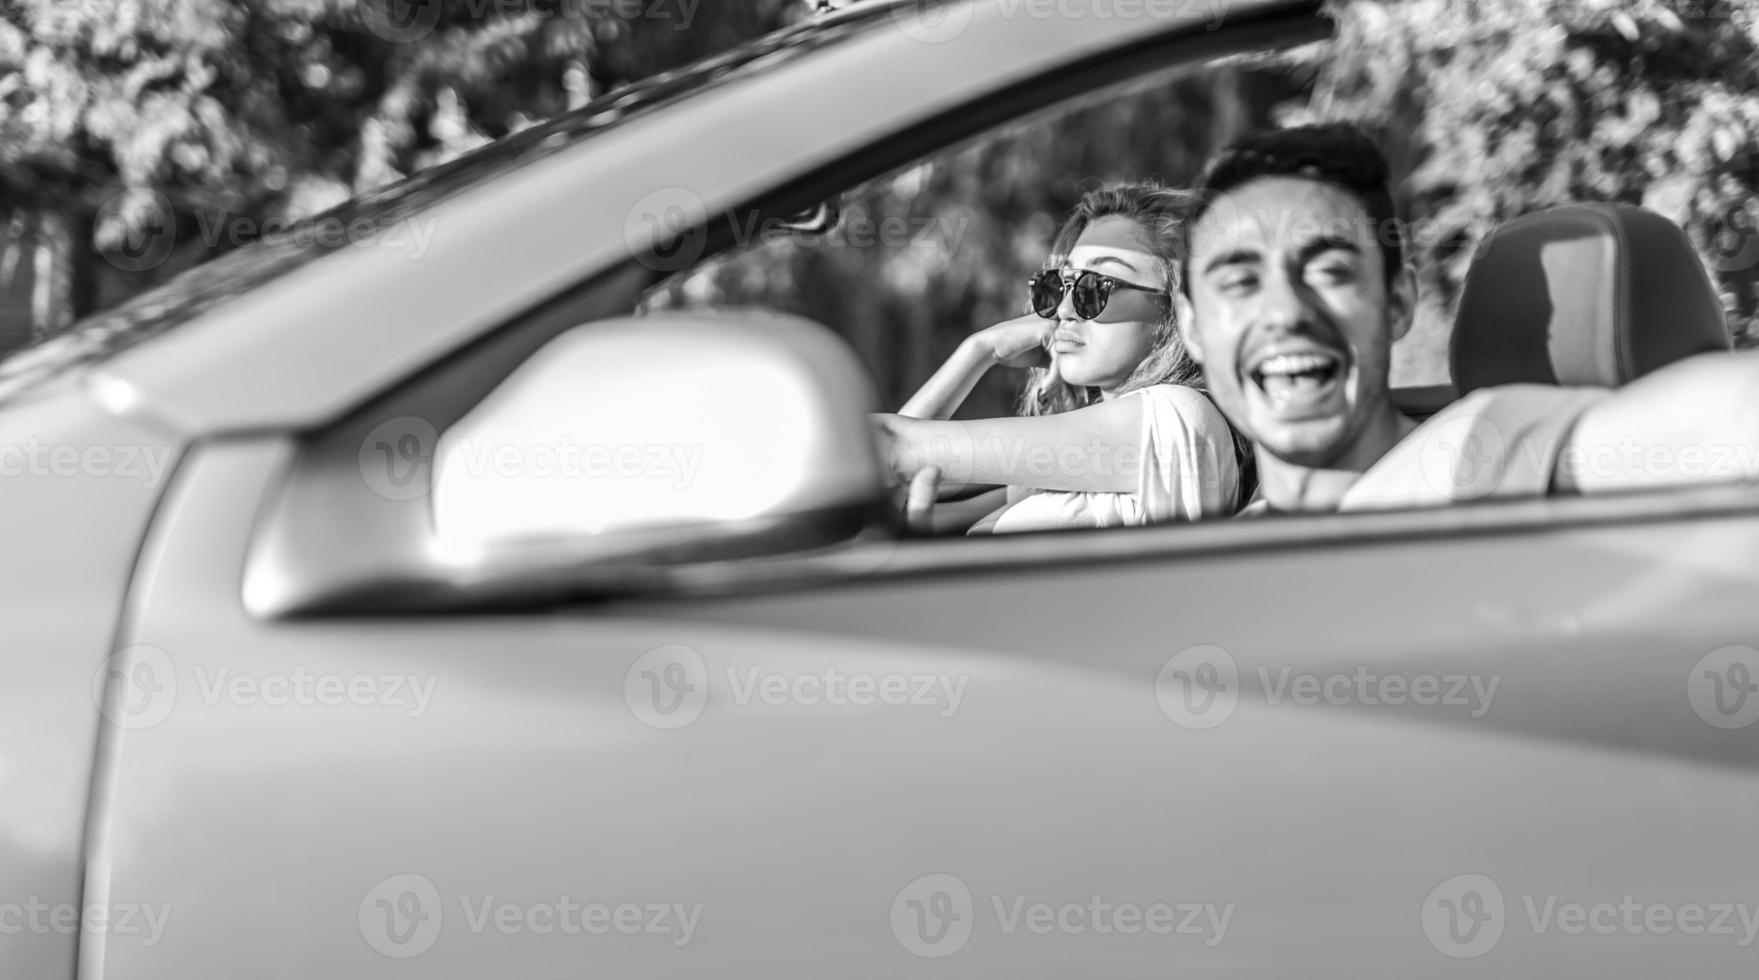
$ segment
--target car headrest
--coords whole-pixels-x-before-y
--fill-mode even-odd
[[[1460,395],[1482,387],[1521,382],[1574,386],[1616,387],[1674,361],[1697,353],[1731,349],[1731,340],[1720,299],[1684,232],[1665,217],[1637,207],[1602,204],[1561,206],[1517,218],[1499,227],[1481,247],[1468,274],[1452,336],[1450,356],[1453,379]]]

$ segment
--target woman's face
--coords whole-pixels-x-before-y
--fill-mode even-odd
[[[1116,287],[1096,320],[1082,320],[1075,311],[1072,292],[1065,293],[1057,312],[1057,325],[1051,349],[1054,369],[1065,383],[1095,387],[1108,394],[1121,385],[1154,348],[1156,331],[1168,314],[1170,298],[1163,294]],[[1120,282],[1164,292],[1168,271],[1164,262],[1143,249],[1141,226],[1128,217],[1109,215],[1090,222],[1070,251],[1065,277],[1085,271],[1095,272]]]

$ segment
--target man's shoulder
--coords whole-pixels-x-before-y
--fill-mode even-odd
[[[1476,390],[1443,408],[1406,435],[1345,494],[1339,509],[1358,510],[1435,506],[1481,499],[1544,496],[1551,486],[1554,469],[1571,429],[1584,411],[1610,394],[1610,389],[1514,384]]]

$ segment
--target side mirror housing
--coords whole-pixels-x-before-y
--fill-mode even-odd
[[[877,403],[870,377],[854,353],[825,327],[798,317],[750,311],[670,312],[589,323],[557,337],[526,361],[483,401],[441,436],[434,458],[432,500],[435,542],[442,557],[466,563],[522,546],[565,547],[582,562],[645,563],[714,560],[785,553],[844,541],[876,523],[889,497],[868,414]]]

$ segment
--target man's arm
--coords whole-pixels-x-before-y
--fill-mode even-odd
[[[1634,381],[1587,409],[1565,439],[1553,471],[1552,486],[1560,492],[1586,494],[1676,485],[1759,480],[1759,353],[1706,353],[1675,363]]]

